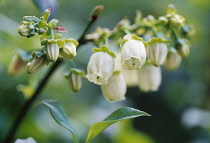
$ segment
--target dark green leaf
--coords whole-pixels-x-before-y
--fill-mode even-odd
[[[60,104],[59,102],[53,101],[44,101],[40,103],[46,105],[49,109],[52,116],[57,123],[71,132],[74,139],[74,143],[78,143],[77,134],[76,130],[74,129],[68,120],[67,116],[64,111],[64,110]]]
[[[129,119],[141,116],[151,116],[147,113],[133,108],[127,107],[123,107],[125,108],[121,108],[115,111],[101,122],[96,123],[92,125],[89,131],[87,139],[86,138],[86,143],[88,143],[95,137],[104,130],[111,125],[119,121],[126,120],[124,119]]]

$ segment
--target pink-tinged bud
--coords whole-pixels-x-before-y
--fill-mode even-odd
[[[102,46],[99,50],[98,48],[93,49],[94,52],[91,57],[88,64],[87,69],[87,73],[86,77],[90,82],[94,82],[95,84],[100,85],[107,84],[108,82],[108,80],[112,75],[114,71],[114,67],[115,65],[114,60],[115,54],[110,51],[109,50],[106,46]]]
[[[105,6],[99,5],[95,7],[92,11],[90,15],[90,20],[91,22],[96,21],[101,13],[103,12],[104,7]]]
[[[63,27],[57,27],[53,28],[53,29],[59,32],[67,32],[67,30]]]
[[[42,16],[43,16],[43,18],[47,21],[50,15],[50,13],[51,9],[49,8],[45,10]]]
[[[27,73],[29,74],[33,74],[40,70],[46,63],[47,61],[45,56],[44,55],[39,57],[39,55],[38,57],[35,53],[33,56],[33,57],[30,62],[26,65]]]
[[[148,42],[149,58],[150,59],[152,64],[156,66],[159,66],[163,64],[166,58],[168,52],[167,41],[166,41],[161,38],[155,38],[157,37],[153,38]]]
[[[171,71],[177,69],[181,63],[182,59],[182,57],[177,53],[175,49],[174,50],[169,52],[165,61],[165,66],[167,70]]]
[[[143,66],[139,71],[138,69],[138,83],[140,90],[147,92],[156,91],[158,90],[161,83],[162,78],[161,75],[161,69],[160,67],[156,67],[152,65],[147,65]]]
[[[142,39],[134,35],[126,35],[123,40],[121,46],[121,59],[124,67],[129,70],[136,70],[141,68],[141,67],[144,63],[146,59],[146,52],[145,47],[143,43]]]
[[[12,76],[17,76],[24,72],[26,64],[28,63],[22,59],[19,55],[15,55],[10,63],[8,70],[8,74]]]
[[[50,62],[55,62],[57,59],[59,55],[59,47],[56,41],[49,42],[48,40],[48,43],[46,45],[46,53],[47,57]]]
[[[126,89],[127,91],[126,83],[124,78],[120,72],[116,72],[111,76],[113,77],[109,78],[108,83],[105,85],[101,85],[101,89],[104,97],[109,101],[120,101],[125,99]]]

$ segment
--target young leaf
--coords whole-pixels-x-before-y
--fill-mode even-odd
[[[108,127],[117,122],[120,121],[127,119],[129,119],[141,116],[151,116],[147,113],[133,108],[127,107],[123,107],[125,108],[121,108],[115,111],[106,118],[101,122],[98,122],[92,125],[89,131],[88,136],[86,140],[86,143],[90,143],[91,140],[104,130]]]
[[[74,143],[78,143],[78,141],[77,136],[78,136],[76,131],[72,126],[68,120],[67,116],[64,111],[64,110],[60,104],[59,102],[53,101],[43,101],[40,103],[46,105],[49,109],[52,116],[57,123],[71,132],[74,139]]]
[[[33,1],[38,8],[39,8],[41,12],[43,12],[47,9],[50,8],[51,10],[49,20],[50,20],[55,17],[55,16],[57,12],[58,4],[57,5],[57,0],[33,0]]]

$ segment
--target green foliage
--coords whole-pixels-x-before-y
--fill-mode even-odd
[[[68,118],[59,102],[53,101],[42,101],[41,104],[46,105],[48,107],[53,118],[57,123],[71,132],[74,139],[74,143],[78,143],[78,141],[77,136],[78,136],[76,131],[72,126],[70,122],[69,123]]]
[[[121,108],[115,111],[106,118],[101,122],[98,122],[92,125],[89,131],[88,136],[86,140],[86,143],[88,143],[99,134],[108,127],[117,122],[120,121],[133,118],[141,116],[148,116],[150,115],[145,112],[132,108],[128,107],[123,107],[125,108]]]

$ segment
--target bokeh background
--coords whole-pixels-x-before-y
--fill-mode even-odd
[[[90,126],[94,123],[102,120],[113,111],[120,107],[129,106],[142,110],[152,115],[152,117],[141,117],[136,119],[118,123],[114,125],[106,130],[92,141],[94,143],[210,143],[210,46],[210,1],[208,0],[113,0],[60,0],[56,2],[53,0],[0,0],[0,142],[6,134],[19,109],[30,96],[30,92],[35,88],[46,72],[48,68],[44,68],[39,72],[33,75],[28,75],[26,72],[17,77],[12,77],[7,74],[7,68],[12,58],[16,53],[18,48],[28,50],[41,47],[39,42],[39,38],[24,39],[19,36],[17,32],[18,25],[22,20],[22,16],[36,15],[38,18],[41,14],[40,7],[49,4],[53,7],[53,17],[59,19],[61,26],[65,27],[68,31],[65,37],[79,38],[87,23],[88,15],[92,8],[99,4],[104,5],[105,9],[99,20],[91,29],[92,32],[97,26],[106,27],[112,29],[122,19],[127,16],[132,22],[135,16],[135,10],[139,8],[144,16],[151,14],[157,17],[164,15],[168,4],[174,4],[179,12],[191,23],[193,24],[196,30],[196,34],[191,40],[192,46],[190,56],[183,61],[179,69],[173,72],[168,72],[163,68],[162,74],[163,80],[159,91],[150,93],[141,92],[138,87],[128,88],[126,101],[111,103],[105,100],[101,94],[100,87],[89,82],[83,78],[83,88],[77,93],[73,93],[69,88],[67,82],[63,77],[63,73],[68,69],[68,64],[62,65],[49,81],[37,102],[48,99],[56,99],[62,104],[70,120],[79,133],[81,141],[84,141]],[[33,137],[38,143],[63,143],[72,142],[71,133],[55,123],[46,107],[40,105],[32,108],[18,131],[16,138],[22,138]],[[85,69],[90,56],[93,44],[89,43],[81,48],[75,60],[79,67]],[[33,1],[40,2],[37,6]]]

